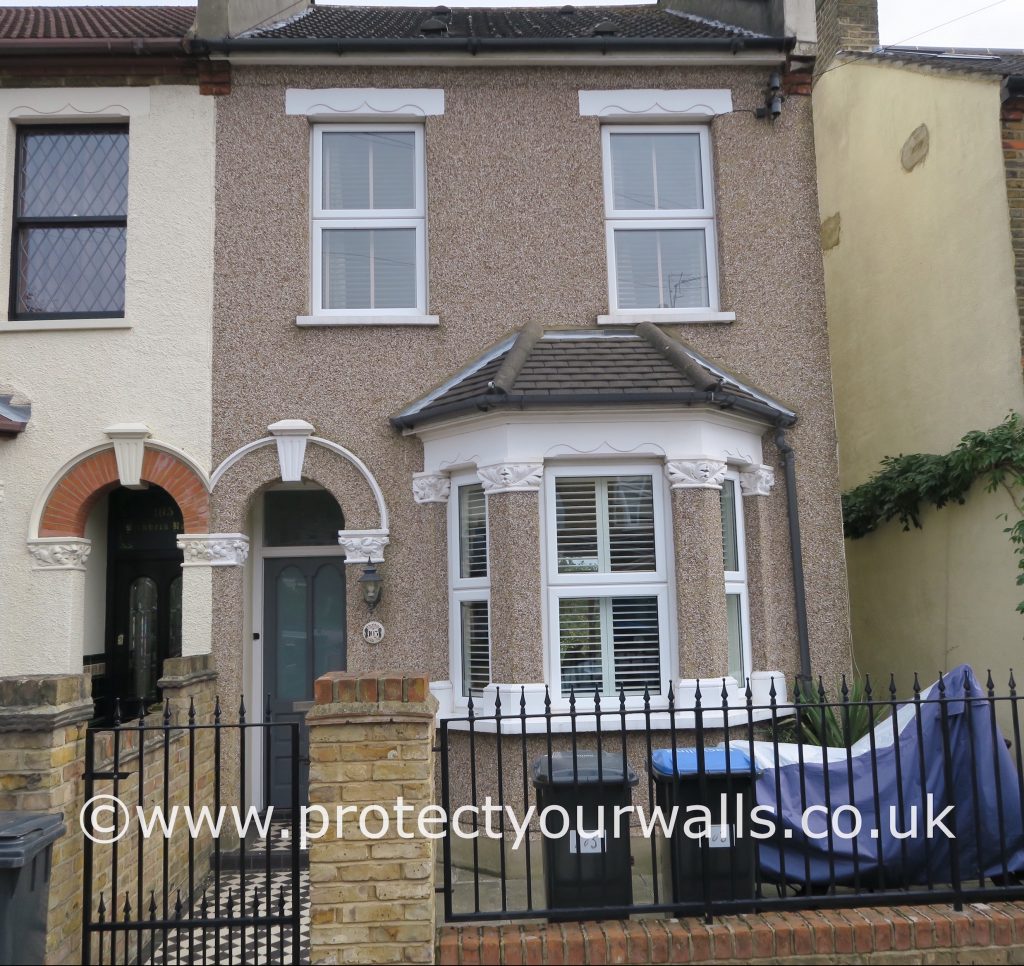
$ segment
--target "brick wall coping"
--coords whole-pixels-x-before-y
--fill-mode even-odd
[[[975,903],[956,913],[949,905],[783,912],[720,917],[710,926],[698,918],[673,919],[651,918],[623,921],[487,926],[446,926],[439,930],[436,960],[439,964],[495,964],[530,963],[561,964],[604,963],[734,963],[967,962],[1024,962],[1024,902]],[[905,955],[911,951],[929,950],[924,959]]]
[[[435,717],[438,705],[437,700],[429,691],[429,680],[426,675],[377,672],[336,672],[329,672],[316,680],[314,687],[314,705],[307,714],[307,721],[318,724],[372,720],[379,723],[383,721],[416,720]]]
[[[192,655],[194,656],[166,658],[163,665],[163,674],[157,683],[160,688],[181,689],[208,680],[213,680],[217,678],[217,673],[211,655]]]
[[[73,675],[29,675],[0,677],[0,732],[23,731],[51,731],[88,721],[93,715],[93,702],[91,696],[91,681],[86,674]]]

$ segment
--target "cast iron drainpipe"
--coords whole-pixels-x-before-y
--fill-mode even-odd
[[[788,520],[794,588],[794,599],[800,655],[800,676],[805,685],[811,682],[811,665],[807,619],[806,599],[795,469],[795,453],[788,441],[783,426],[776,425],[775,442],[779,451],[785,475],[786,485]]]

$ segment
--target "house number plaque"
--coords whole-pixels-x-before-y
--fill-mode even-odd
[[[383,639],[385,635],[385,628],[381,622],[375,620],[365,623],[362,629],[362,636],[367,643],[373,644],[380,643]]]

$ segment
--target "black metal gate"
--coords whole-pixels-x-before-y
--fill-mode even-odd
[[[298,722],[247,722],[243,702],[234,721],[225,722],[218,701],[209,721],[198,721],[194,702],[181,720],[174,720],[168,703],[160,713],[148,715],[143,707],[133,720],[121,720],[117,710],[112,724],[90,727],[86,740],[85,781],[82,963],[154,964],[308,962],[308,917],[304,936],[303,913],[309,902],[300,837],[300,726]],[[265,782],[272,747],[291,748],[292,786],[290,809],[260,811],[247,805],[254,754],[262,758]]]

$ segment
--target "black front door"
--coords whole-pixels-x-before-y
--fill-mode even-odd
[[[157,685],[166,657],[181,654],[182,552],[176,545],[177,536],[182,530],[181,513],[171,496],[157,486],[141,490],[116,489],[109,496],[106,644],[105,653],[106,672],[101,681],[93,683],[98,716],[109,719],[113,715],[115,698],[119,701],[122,720],[137,716],[141,703],[151,707],[161,699]]]
[[[343,557],[333,556],[273,558],[265,560],[264,581],[264,686],[272,719],[276,722],[298,721],[301,725],[300,801],[306,802],[308,790],[308,733],[304,719],[313,699],[313,681],[328,670],[346,670],[345,574]],[[292,751],[287,729],[271,728],[268,738],[271,743],[267,781],[267,803],[278,809],[291,807]]]

